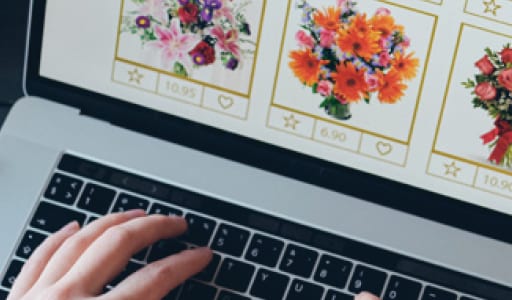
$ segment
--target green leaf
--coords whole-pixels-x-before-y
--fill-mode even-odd
[[[318,83],[314,83],[312,87],[312,90],[314,94],[317,94],[318,92]]]
[[[173,67],[173,72],[177,75],[185,77],[187,77],[189,76],[187,71],[185,67],[180,63],[176,61]]]
[[[472,88],[476,87],[476,83],[473,80],[469,79],[465,82],[461,82],[461,83],[464,87],[470,89],[468,88]]]

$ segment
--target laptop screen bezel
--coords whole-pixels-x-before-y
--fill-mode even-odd
[[[512,235],[508,232],[512,225],[512,216],[496,211],[444,196],[401,183],[322,160],[218,129],[153,110],[117,99],[82,89],[43,77],[39,73],[43,36],[46,0],[31,1],[31,17],[28,30],[27,52],[25,66],[25,91],[29,95],[42,97],[63,104],[78,108],[82,114],[94,117],[131,130],[152,136],[275,173],[355,197],[387,207],[512,244]],[[339,182],[346,183],[340,187]]]

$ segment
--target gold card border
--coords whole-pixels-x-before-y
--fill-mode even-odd
[[[370,133],[365,133],[361,132],[361,137],[358,143],[357,150],[353,150],[342,146],[337,146],[314,138],[318,122],[324,120],[313,118],[314,123],[311,136],[307,137],[303,135],[284,130],[280,128],[270,125],[270,114],[267,118],[267,128],[283,133],[297,137],[304,140],[308,140],[319,144],[345,151],[382,162],[400,167],[405,168],[409,159],[410,147],[406,144],[402,142],[389,140],[399,144],[405,145],[407,149],[403,164],[394,162],[389,160],[381,159],[367,154],[361,151],[364,135],[374,135]],[[269,110],[269,115],[272,108],[277,108],[297,115],[301,115],[305,117],[310,117],[299,111],[291,110],[287,107],[272,105]],[[334,124],[335,126],[339,126],[338,124]],[[379,138],[381,137],[375,136]]]
[[[482,27],[463,22],[460,26],[459,32],[453,58],[448,81],[445,90],[443,102],[441,111],[439,115],[434,141],[431,150],[431,154],[435,154],[443,156],[476,166],[480,168],[484,168],[507,175],[512,175],[512,171],[508,172],[498,167],[473,161],[466,158],[461,157],[441,151],[437,150],[437,144],[442,122],[444,116],[449,93],[451,89],[455,67],[457,63],[458,59],[458,55],[461,44],[463,34],[465,28],[472,28],[477,30],[481,30],[485,32],[502,36],[506,38],[512,39],[512,35],[508,35],[504,33],[492,30]],[[427,174],[431,175],[428,169],[430,166],[430,161],[427,167]]]
[[[433,0],[422,0],[422,1],[432,4],[436,5],[441,6],[444,4],[444,0],[440,0],[440,3],[432,1]]]
[[[121,81],[117,80],[114,75],[115,74],[116,62],[120,62],[126,64],[128,64],[137,68],[148,69],[144,67],[132,64],[131,62],[127,62],[123,60],[114,60],[112,70],[111,81],[117,84],[121,85],[147,93],[153,94],[159,97],[172,100],[184,104],[189,105],[200,108],[207,111],[216,113],[244,121],[248,120],[250,107],[250,101],[248,101],[247,107],[243,116],[239,116],[222,111],[219,108],[218,110],[204,105],[204,96],[205,98],[206,87],[201,86],[201,98],[199,104],[183,100],[177,97],[162,94],[158,92],[159,88],[160,78],[163,73],[155,72],[157,76],[156,86],[155,90],[151,90],[140,87],[134,86]],[[184,79],[179,77],[176,79]],[[152,70],[147,70],[153,72]]]
[[[270,110],[272,107],[276,107],[293,111],[317,120],[321,120],[334,125],[345,127],[349,129],[359,131],[365,134],[370,134],[377,137],[405,145],[409,145],[413,135],[418,111],[423,94],[423,90],[430,60],[431,58],[432,47],[437,32],[438,22],[438,16],[432,13],[404,5],[393,3],[387,0],[374,0],[380,2],[421,14],[432,17],[434,21],[430,38],[429,49],[425,58],[424,69],[421,78],[421,82],[416,99],[416,105],[411,123],[407,140],[405,141],[392,137],[346,124],[298,110],[275,103],[277,86],[280,73],[280,67],[283,59],[283,55],[286,33],[289,27],[289,19],[293,0],[288,0],[288,4],[286,16],[279,53],[279,58],[277,63],[271,104],[269,106],[267,116],[267,128],[269,123]]]
[[[512,21],[511,23],[500,20],[493,18],[487,16],[483,14],[479,14],[472,12],[471,13],[468,9],[468,5],[470,0],[466,0],[465,2],[464,11],[465,14],[481,18],[489,21],[494,22],[505,25],[510,26],[512,26]],[[510,2],[512,2],[512,0],[507,0]]]
[[[458,157],[440,152],[436,153],[431,153],[429,157],[427,169],[426,174],[429,176],[433,177],[456,184],[469,187],[474,189],[478,191],[490,194],[497,196],[501,198],[507,198],[512,199],[512,196],[507,196],[503,194],[476,186],[479,172],[483,169],[492,171],[506,175],[512,178],[509,173],[505,172],[501,172],[497,169],[491,168],[488,166],[483,167],[476,164],[472,161],[464,159],[458,158]],[[432,160],[434,154],[456,161],[458,161],[472,165],[476,168],[474,177],[472,183],[466,183],[452,179],[436,174],[429,172],[431,166]]]
[[[117,30],[116,43],[114,58],[114,63],[117,60],[134,65],[145,68],[149,70],[169,76],[184,80],[223,92],[228,93],[245,98],[249,100],[251,97],[253,89],[255,73],[259,55],[260,44],[262,33],[263,25],[267,4],[267,0],[260,0],[263,1],[258,31],[258,36],[256,42],[256,49],[254,54],[253,65],[251,71],[251,75],[248,93],[244,93],[232,90],[191,78],[186,78],[167,71],[139,63],[119,56],[119,48],[121,33],[121,28],[125,2],[126,0],[121,0],[118,26]]]

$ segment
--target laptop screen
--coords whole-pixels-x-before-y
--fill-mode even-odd
[[[512,215],[512,40],[511,31],[512,1],[383,0],[379,1],[333,0],[292,0],[280,1],[258,0],[90,0],[86,1],[48,0],[40,70],[41,76],[93,91],[339,164],[357,169]]]

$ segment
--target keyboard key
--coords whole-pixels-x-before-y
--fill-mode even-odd
[[[149,251],[149,247],[140,251],[133,256],[133,259],[141,262],[145,261],[146,258]]]
[[[324,289],[320,286],[299,280],[294,280],[291,285],[286,300],[321,300],[324,292]]]
[[[229,289],[240,292],[245,292],[248,288],[251,280],[255,271],[255,267],[251,265],[242,262],[236,261],[232,259],[226,258],[223,262],[220,269],[216,279],[216,284]]]
[[[81,225],[85,222],[86,215],[72,210],[61,207],[45,202],[41,202],[38,207],[31,222],[31,226],[51,233],[54,233],[66,225],[74,221],[78,221]]]
[[[6,300],[8,296],[8,292],[1,290],[0,291],[0,300]]]
[[[422,286],[420,283],[409,280],[395,276],[392,276],[390,279],[386,292],[385,292],[383,300],[402,300],[417,299],[419,298]]]
[[[44,195],[45,198],[59,202],[64,204],[73,205],[78,195],[83,184],[83,181],[64,175],[56,173],[53,176],[50,182]]]
[[[201,272],[196,275],[195,278],[199,280],[208,282],[212,281],[216,273],[219,266],[221,260],[221,256],[217,254],[214,254],[212,260],[206,268]]]
[[[178,296],[180,291],[182,287],[181,285],[173,290],[162,299],[163,300],[178,300]]]
[[[77,206],[85,210],[101,215],[107,214],[114,200],[116,193],[114,190],[103,187],[98,185],[92,184],[87,184],[83,191]]]
[[[353,297],[355,296],[344,293],[332,290],[329,290],[324,300],[352,300],[355,298]]]
[[[287,276],[263,269],[260,269],[257,273],[253,284],[250,292],[253,296],[264,299],[271,300],[279,300],[283,299],[289,282],[289,278]]]
[[[132,196],[125,194],[121,194],[117,199],[117,200],[113,209],[113,212],[123,212],[137,209],[141,209],[147,211],[147,210],[149,206],[149,201],[138,197]]]
[[[17,260],[13,260],[10,265],[2,281],[2,286],[9,289],[12,288],[13,285],[22,268],[24,263],[20,261]]]
[[[217,299],[218,300],[251,300],[250,298],[242,296],[226,291],[222,291],[219,295]]]
[[[198,246],[206,246],[208,245],[216,225],[215,221],[192,214],[187,214],[185,218],[188,224],[188,229],[187,233],[183,236],[183,240],[184,240]]]
[[[341,259],[337,258],[327,255],[323,255],[321,258],[314,277],[315,281],[335,287],[340,289],[344,289],[348,281],[349,276],[353,266],[351,262]]]
[[[47,236],[33,231],[27,231],[24,236],[17,250],[16,255],[21,258],[28,259],[42,242],[47,238]]]
[[[213,250],[228,254],[234,256],[239,257],[241,256],[246,245],[250,234],[249,231],[241,229],[225,224],[221,224],[213,240],[212,245]]]
[[[193,281],[189,281],[185,283],[185,284],[182,290],[181,294],[179,298],[181,300],[214,300],[217,292],[217,289],[211,286],[201,283]]]
[[[307,278],[311,276],[314,267],[318,257],[318,253],[314,251],[307,249],[294,245],[288,245],[282,261],[279,268],[283,271],[300,276]]]
[[[183,214],[183,212],[181,210],[167,206],[162,205],[160,204],[154,203],[151,208],[149,214],[158,214],[171,216],[175,215],[176,216],[182,216]]]
[[[257,234],[255,234],[252,239],[245,258],[250,261],[270,267],[275,267],[277,264],[282,251],[284,247],[284,242]]]
[[[364,266],[358,265],[355,270],[349,287],[349,291],[355,294],[359,294],[360,292],[367,291],[380,296],[384,287],[387,275],[383,272],[373,269]]]
[[[143,267],[143,265],[132,261],[130,261],[125,267],[121,273],[114,279],[110,285],[112,286],[116,286],[117,285],[123,281],[128,277],[139,270]]]
[[[430,286],[426,286],[422,299],[423,300],[456,300],[457,298],[456,294]]]
[[[175,254],[177,254],[187,249],[187,247],[184,243],[180,242],[175,239],[168,239],[164,240],[161,240],[154,244],[151,249],[148,259],[148,262],[153,262]]]

